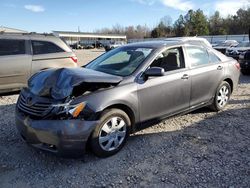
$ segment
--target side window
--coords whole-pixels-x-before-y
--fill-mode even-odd
[[[164,72],[169,71],[176,70],[178,69],[185,68],[185,65],[183,56],[183,52],[181,47],[176,47],[178,48],[173,48],[166,50],[157,56],[155,60],[152,63],[150,67],[160,67],[164,69],[166,71]]]
[[[20,40],[4,39],[0,39],[0,56],[9,55],[16,55],[25,54],[25,40]]]
[[[194,46],[187,46],[186,49],[186,51],[189,57],[190,62],[192,67],[203,65],[209,64],[209,57],[206,49],[202,47]]]
[[[221,61],[217,55],[216,55],[211,51],[209,51],[209,62],[212,63],[216,63],[221,62]]]
[[[35,55],[42,54],[53,53],[64,52],[64,50],[59,47],[55,44],[51,42],[43,41],[32,41],[32,47],[34,56]]]

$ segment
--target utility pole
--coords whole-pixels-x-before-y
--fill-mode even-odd
[[[249,29],[249,33],[248,31],[249,38],[249,42],[250,40],[250,26]]]
[[[78,44],[80,44],[80,37],[78,37]],[[80,27],[78,25],[78,32],[80,32]]]

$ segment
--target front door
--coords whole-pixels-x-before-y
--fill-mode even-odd
[[[181,47],[174,48],[168,49],[160,53],[150,66],[151,67],[159,67],[164,68],[165,71],[164,76],[156,77],[150,77],[146,80],[138,85],[138,93],[140,113],[140,120],[143,122],[152,119],[156,119],[166,115],[170,115],[178,112],[189,107],[191,81],[189,77],[189,70],[185,66],[185,64],[183,56],[183,52]]]

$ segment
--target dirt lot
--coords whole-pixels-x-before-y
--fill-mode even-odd
[[[14,116],[15,105],[18,95],[0,97],[0,187],[6,188],[7,187],[250,187],[250,76],[241,76],[239,88],[234,94],[229,104],[225,110],[219,113],[213,112],[206,108],[181,116],[165,120],[158,124],[137,133],[131,136],[126,146],[116,155],[105,159],[101,159],[88,152],[84,159],[62,159],[49,154],[37,151],[26,145],[17,132],[15,127]]]
[[[85,49],[83,50],[74,50],[74,51],[77,56],[79,65],[81,66],[84,65],[97,57],[104,53],[106,51],[103,49],[92,49],[94,50],[90,49],[90,50]]]

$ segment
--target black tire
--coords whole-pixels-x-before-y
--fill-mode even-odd
[[[231,92],[231,87],[229,83],[225,81],[223,81],[219,86],[216,91],[214,98],[213,103],[210,107],[211,109],[215,111],[219,111],[223,109],[227,104],[230,98]],[[222,88],[227,88],[228,92],[226,95],[227,96],[227,100],[225,96],[223,96],[223,98],[225,100],[219,100],[220,95],[221,97],[221,92]],[[221,103],[221,101],[224,101],[224,102]]]
[[[99,157],[108,157],[118,152],[125,144],[129,135],[131,124],[130,118],[128,116],[125,112],[119,109],[108,109],[103,112],[101,116],[99,125],[97,125],[90,137],[90,145],[93,152],[93,153]],[[103,131],[104,126],[109,126],[110,129],[112,129],[113,125],[109,125],[108,123],[114,124],[111,120],[114,118],[115,119],[116,117],[118,124],[117,122],[117,127],[119,122],[120,124],[123,120],[125,124],[126,125],[122,126],[127,128],[122,128],[118,130],[109,133],[105,133],[104,129]],[[106,147],[108,146],[110,142],[114,142],[110,145],[111,149],[110,151],[105,150],[103,144],[104,146],[106,142]],[[99,143],[102,141],[99,141],[100,139],[106,137],[107,135],[110,139],[105,142]],[[114,146],[116,145],[114,140],[118,141],[120,137],[120,142],[118,146]],[[124,134],[125,136],[119,137],[117,132]],[[102,134],[107,134],[105,135],[102,137]],[[124,132],[126,129],[125,134]],[[114,139],[113,140],[113,141],[110,140]]]

